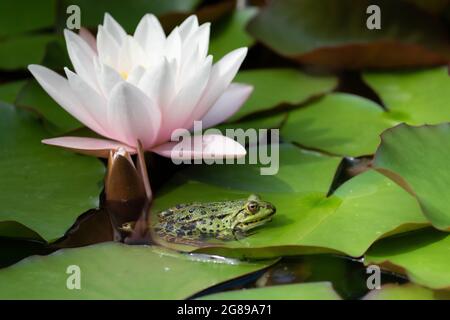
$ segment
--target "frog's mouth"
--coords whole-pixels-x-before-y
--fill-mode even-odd
[[[263,225],[271,221],[273,216],[275,213],[275,208],[273,211],[268,214],[262,215],[257,215],[251,216],[248,218],[236,224],[234,228],[236,231],[240,231],[245,232],[247,231]]]

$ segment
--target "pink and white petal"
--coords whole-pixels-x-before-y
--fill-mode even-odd
[[[182,86],[188,81],[190,76],[195,73],[198,68],[205,63],[205,60],[211,59],[212,61],[212,56],[206,57],[208,49],[209,39],[209,30],[210,24],[206,23],[199,28],[190,36],[188,40],[183,43],[180,69],[178,79],[179,77],[178,83]]]
[[[136,41],[133,37],[128,35],[123,41],[121,46],[119,50],[119,60],[118,67],[121,72],[129,73],[135,66],[144,65],[147,63],[144,52],[140,45]]]
[[[205,58],[208,52],[209,43],[210,35],[210,23],[203,23],[197,30],[191,34],[187,40],[183,44],[183,55],[190,55],[190,53],[198,48],[199,52],[199,56],[203,59]]]
[[[61,147],[80,153],[93,156],[107,158],[109,155],[110,150],[117,150],[122,147],[126,151],[131,154],[136,154],[136,149],[125,144],[116,141],[103,139],[84,137],[79,137],[65,136],[67,137],[62,137],[47,139],[42,140],[42,143],[49,145]]]
[[[183,87],[185,85],[189,82],[191,77],[196,73],[199,67],[205,63],[205,60],[211,60],[212,64],[212,55],[205,59],[200,58],[198,46],[195,50],[188,55],[183,54],[181,64],[179,70],[177,79],[177,83],[179,87]]]
[[[77,96],[75,95],[70,86],[68,80],[48,68],[38,65],[29,65],[28,68],[33,75],[46,92],[62,107],[69,113],[92,130],[102,135],[103,131],[101,127],[84,107]]]
[[[113,89],[108,104],[108,119],[110,127],[114,129],[115,140],[116,139],[136,148],[138,139],[142,142],[144,149],[148,149],[152,147],[157,137],[161,122],[161,114],[157,105],[139,89],[131,84],[126,82],[122,82]]]
[[[198,43],[200,53],[201,57],[205,57],[208,53],[209,44],[210,36],[210,23],[208,22],[203,24],[202,24],[199,29],[197,35],[196,40]]]
[[[93,60],[96,54],[92,49],[80,36],[69,30],[65,29],[64,34],[67,48],[70,59],[77,74],[84,80],[97,90],[98,86],[97,87],[96,76],[94,72],[94,64]]]
[[[151,68],[147,68],[141,78],[137,86],[141,89],[144,93],[155,101],[159,101],[159,95],[158,90],[159,92],[160,83],[162,79],[165,74],[165,68],[166,60],[164,57],[158,64]]]
[[[69,51],[75,47],[80,49],[82,53],[90,59],[94,56],[95,56],[95,51],[89,44],[87,40],[82,37],[81,36],[81,29],[80,32],[80,36],[75,33],[67,29],[64,30],[64,35],[68,49]],[[93,38],[92,34],[87,30],[83,28],[82,29],[85,37],[87,33],[88,34]]]
[[[94,60],[94,64],[96,69],[97,79],[101,90],[105,98],[109,97],[111,90],[119,83],[125,81],[116,70],[105,64],[102,64],[97,57]]]
[[[108,65],[117,70],[119,58],[119,49],[120,49],[119,45],[103,26],[100,25],[98,28],[97,37],[97,46],[98,56],[101,63]]]
[[[84,109],[94,120],[98,124],[102,131],[98,133],[104,136],[111,137],[110,133],[109,135],[110,128],[108,128],[108,124],[106,116],[106,105],[107,101],[103,96],[99,94],[91,87],[79,76],[71,71],[67,68],[64,68],[70,86],[72,90],[82,105]]]
[[[126,80],[130,83],[136,86],[137,86],[141,79],[145,73],[146,69],[143,66],[139,65],[135,67],[134,67],[129,74],[127,79]]]
[[[162,104],[161,107],[163,118],[163,127],[165,132],[161,131],[159,142],[169,139],[169,138],[173,130],[180,128],[191,128],[192,123],[188,122],[192,113],[203,93],[207,84],[211,68],[212,60],[209,60],[204,63],[181,89],[177,94],[173,101],[169,104]]]
[[[96,39],[94,35],[87,29],[83,27],[81,27],[79,31],[79,35],[91,48],[94,52],[95,53],[97,52],[97,48]]]
[[[109,13],[105,13],[104,18],[103,26],[114,39],[120,45],[125,38],[127,34],[126,33],[122,27]]]
[[[166,57],[169,61],[174,60],[178,62],[179,62],[181,58],[181,54],[182,44],[178,26],[177,28],[176,26],[172,31],[167,38],[165,45],[164,52],[164,53]]]
[[[211,107],[222,94],[229,85],[235,76],[247,53],[247,48],[239,48],[227,54],[212,67],[211,73],[208,84],[202,97],[192,116],[192,121],[202,119]]]
[[[169,61],[164,57],[161,62],[153,68],[148,69],[141,79],[138,86],[143,92],[160,106],[168,106],[174,97],[176,91],[175,90],[177,70],[177,64],[175,60]]]
[[[146,14],[140,21],[135,31],[134,36],[135,40],[139,43],[149,57],[150,56],[161,55],[163,50],[166,38],[164,31],[158,19],[152,14]]]
[[[187,38],[191,36],[192,33],[196,31],[199,26],[198,20],[196,15],[191,15],[182,22],[179,26],[179,30],[182,42],[186,41]]]
[[[253,90],[253,86],[249,85],[236,83],[232,83],[209,110],[202,120],[202,124],[203,128],[208,128],[223,122],[229,118],[238,111],[251,94]]]
[[[176,160],[199,159],[224,159],[245,157],[246,153],[245,148],[240,144],[232,139],[222,135],[214,134],[209,135],[191,136],[184,136],[181,142],[169,142],[158,146],[152,149],[152,151],[162,156]]]

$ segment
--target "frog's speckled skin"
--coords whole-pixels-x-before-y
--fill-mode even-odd
[[[159,213],[158,216],[159,221],[155,226],[155,230],[158,236],[164,239],[202,240],[210,238],[224,240],[232,240],[237,238],[237,236],[245,236],[246,232],[270,221],[276,210],[274,206],[269,202],[261,201],[256,195],[252,195],[247,199],[217,202],[181,204]]]

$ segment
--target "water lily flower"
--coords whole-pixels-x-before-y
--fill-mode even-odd
[[[159,21],[154,15],[148,14],[142,18],[132,36],[127,34],[124,30],[109,14],[105,14],[103,25],[99,26],[96,38],[83,28],[78,34],[68,30],[64,32],[68,51],[75,73],[65,67],[66,78],[43,66],[30,65],[29,70],[48,94],[69,113],[89,128],[104,138],[93,138],[68,136],[42,140],[46,144],[64,147],[83,153],[107,157],[110,150],[122,149],[135,154],[140,140],[144,150],[156,152],[166,157],[170,156],[174,143],[170,141],[172,132],[177,128],[192,129],[194,121],[203,121],[203,128],[210,127],[222,122],[235,113],[250,95],[253,87],[243,84],[231,83],[246,55],[248,48],[240,48],[230,52],[214,64],[208,52],[210,23],[200,25],[195,15],[189,17],[166,37]],[[245,155],[245,149],[236,141],[216,133],[200,141],[205,151],[204,156],[240,157]],[[185,149],[184,158],[191,152]]]

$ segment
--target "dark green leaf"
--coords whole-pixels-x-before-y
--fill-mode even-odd
[[[448,168],[450,156],[450,124],[446,123],[441,125],[431,126],[414,127],[403,124],[385,132],[382,136],[382,143],[376,154],[374,164],[377,169],[391,178],[417,198],[425,214],[434,226],[443,230],[450,230],[450,218],[448,190],[450,183],[450,176]]]
[[[443,64],[447,63],[450,52],[446,27],[442,24],[414,6],[401,1],[381,0],[376,1],[368,0],[343,0],[339,1],[331,0],[286,0],[282,1],[273,1],[252,20],[249,25],[249,31],[254,37],[282,55],[303,63],[311,63],[336,68],[350,68],[434,65],[438,63]],[[366,13],[369,6],[375,4],[380,7],[381,15],[381,29],[371,30],[366,26],[366,22],[370,15]]]
[[[367,253],[365,259],[365,264],[379,264],[387,269],[407,274],[410,280],[418,284],[434,289],[450,289],[450,274],[447,269],[450,263],[450,256],[448,252],[450,245],[450,234],[442,232],[429,228],[425,230],[417,231],[413,233],[385,239],[375,244]]]
[[[355,95],[339,93],[330,94],[306,107],[290,112],[288,118],[281,131],[281,136],[289,140],[296,142],[306,147],[317,149],[336,154],[351,156],[360,156],[374,153],[380,141],[379,136],[384,130],[396,124],[398,122],[390,118],[389,114],[383,111],[381,107],[375,103],[371,101]]]
[[[219,283],[262,269],[272,263],[265,261],[250,263],[212,259],[201,255],[185,255],[155,247],[141,246],[130,246],[114,243],[106,243],[97,245],[74,249],[65,249],[45,257],[31,257],[11,267],[0,270],[0,298],[5,299],[185,299],[197,292]],[[68,278],[71,274],[65,273],[69,266],[79,266],[81,290],[69,290],[66,283],[72,283]]]
[[[98,200],[104,172],[104,166],[96,159],[70,153],[54,147],[43,145],[40,141],[48,135],[38,122],[28,114],[18,112],[14,107],[2,104],[0,108],[0,147],[2,151],[0,155],[0,168],[2,179],[0,190],[0,200],[2,204],[0,211],[0,224],[17,222],[33,230],[45,239],[49,240],[62,236],[78,215],[91,208],[98,206]],[[4,226],[0,230],[5,231],[6,236],[11,236],[9,229]],[[18,236],[24,236],[22,232]]]

